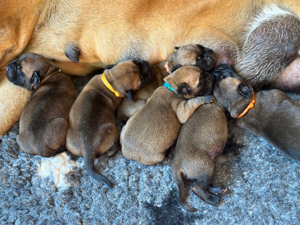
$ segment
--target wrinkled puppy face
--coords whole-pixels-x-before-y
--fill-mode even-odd
[[[239,75],[237,73],[233,67],[229,65],[224,64],[220,64],[213,72],[213,74],[216,78],[216,81],[214,89],[214,94],[215,98],[219,101],[219,103],[228,109],[230,108],[236,103],[246,98],[250,98],[252,95],[253,91],[251,87],[246,84],[243,78]]]
[[[166,69],[170,71],[175,66],[180,64],[181,65],[193,65],[199,67],[201,70],[208,71],[212,70],[215,65],[217,61],[217,57],[216,53],[212,50],[208,48],[203,47],[202,45],[190,44],[191,45],[187,45],[180,47],[175,47],[176,51],[168,57],[168,59],[166,65]]]
[[[198,96],[211,95],[213,91],[215,79],[214,76],[209,73],[199,69],[198,67],[192,66],[182,66],[177,69],[164,79],[166,82],[170,84],[172,88],[176,91],[176,93],[182,96],[186,99],[194,98],[194,97]]]
[[[120,93],[121,97],[124,97],[128,92],[137,90],[146,85],[152,80],[153,76],[150,64],[146,61],[140,60],[127,60],[111,66],[106,67],[107,69],[103,72],[111,77],[112,81],[111,85]]]
[[[33,90],[37,88],[41,81],[41,80],[43,76],[44,78],[45,68],[50,66],[48,64],[52,62],[48,60],[44,57],[40,55],[33,53],[27,53],[22,55],[17,59],[9,63],[6,69],[6,73],[8,80],[15,84],[16,85],[23,87],[29,90]]]

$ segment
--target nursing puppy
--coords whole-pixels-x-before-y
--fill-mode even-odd
[[[59,68],[52,63],[51,61],[40,55],[32,53],[28,53],[20,56],[21,57],[10,63],[7,67],[7,78],[13,83],[29,90],[33,92],[30,99],[23,110],[20,120],[20,131],[17,140],[21,150],[27,153],[47,157],[53,156],[65,150],[66,135],[69,125],[69,111],[78,94],[70,78],[61,72]]]
[[[107,152],[109,156],[113,155],[119,148],[119,135],[115,123],[115,117],[114,113],[117,107],[120,103],[122,99],[126,95],[131,98],[130,91],[134,91],[147,84],[152,78],[151,68],[148,62],[144,61],[137,61],[127,60],[105,70],[103,74],[94,76],[84,88],[72,106],[70,113],[70,127],[67,134],[67,147],[69,151],[78,156],[84,157],[85,166],[90,176],[101,182],[106,184],[112,188],[112,183],[105,177],[95,172],[94,167],[94,158]]]
[[[133,93],[132,96],[132,101],[128,98],[123,98],[121,103],[118,107],[117,112],[117,116],[119,121],[124,122],[126,121],[136,113],[145,105],[148,98],[152,95],[156,88],[162,85],[163,85],[163,80],[168,74],[164,67],[166,61],[163,61],[151,67],[153,78],[151,82],[149,84]]]
[[[212,102],[212,96],[196,97],[211,94],[214,82],[214,77],[194,66],[184,66],[177,69],[164,79],[167,85],[157,88],[153,94],[148,100],[144,107],[132,117],[128,121],[121,131],[121,145],[124,156],[128,159],[134,160],[146,165],[152,165],[161,162],[165,157],[165,152],[173,145],[177,138],[181,124],[185,123],[197,108],[203,104]]]
[[[215,98],[228,110],[232,118],[236,118],[235,123],[240,127],[245,129],[255,135],[263,138],[287,156],[295,160],[300,161],[300,124],[299,120],[300,114],[300,107],[289,101],[285,93],[279,90],[265,90],[254,93],[251,87],[247,86],[241,77],[236,73],[234,69],[226,65],[221,65],[213,72],[217,79],[214,92]]]
[[[143,88],[133,93],[133,102],[126,98],[123,99],[122,102],[118,108],[118,117],[120,121],[125,121],[132,116],[138,111],[145,105],[147,100],[153,93],[157,87],[163,85],[163,80],[170,72],[174,66],[179,65],[192,65],[196,66],[205,71],[209,71],[213,68],[217,61],[217,55],[212,49],[206,48],[201,45],[197,44],[191,44],[180,47],[175,47],[175,52],[168,57],[167,61],[163,61],[157,64],[152,67],[152,72],[154,77],[150,84]]]
[[[109,64],[113,64],[126,59],[140,59],[147,60],[153,65],[167,58],[172,52],[173,46],[180,46],[190,43],[198,43],[212,49],[217,53],[218,59],[217,64],[224,63],[236,65],[238,52],[242,48],[246,38],[243,34],[249,32],[248,24],[254,22],[260,27],[259,20],[257,24],[254,19],[264,8],[269,9],[273,4],[299,19],[300,13],[300,7],[297,0],[236,0],[226,1],[222,0],[208,1],[194,0],[190,1],[180,0],[173,1],[157,0],[146,1],[142,0],[124,0],[122,5],[118,1],[62,0],[49,1],[41,0],[31,0],[30,5],[26,1],[16,0],[1,0],[0,19],[0,135],[4,134],[19,119],[23,108],[28,99],[28,94],[10,84],[5,77],[5,68],[10,61],[18,57],[21,53],[34,52],[56,60],[57,65],[66,73],[74,75],[85,75]],[[258,41],[248,45],[249,49],[245,67],[267,71],[263,68],[275,67],[284,69],[285,65],[284,60],[275,65],[272,57],[262,57],[262,53],[259,49],[275,49],[278,53],[292,55],[300,49],[295,45],[291,47],[290,42],[297,43],[298,30],[282,27],[280,32],[275,31],[279,36],[296,32],[296,39],[288,38],[275,38],[272,34],[273,30],[263,26],[251,36]],[[300,64],[299,56],[290,64],[295,76],[288,76],[283,81],[281,87],[287,82],[289,87],[300,90],[300,81],[297,68]],[[274,73],[258,73],[258,76],[273,78]],[[264,17],[266,22],[273,17],[269,13]],[[260,45],[262,37],[270,38]],[[250,50],[259,44],[258,50]],[[263,62],[260,67],[256,62]],[[280,75],[277,82],[281,82]]]
[[[197,108],[193,115],[189,119],[181,128],[176,145],[174,161],[172,171],[173,179],[177,186],[179,193],[179,204],[185,209],[189,211],[195,211],[197,210],[186,203],[186,197],[184,180],[183,178],[196,181],[192,188],[192,191],[205,202],[212,205],[219,205],[221,198],[215,194],[222,194],[223,190],[219,187],[211,185],[211,182],[214,176],[215,167],[213,159],[222,152],[227,140],[228,133],[227,126],[227,120],[224,107],[223,108],[215,99],[212,104],[207,104]]]

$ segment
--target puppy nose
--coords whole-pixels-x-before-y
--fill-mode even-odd
[[[6,70],[6,74],[8,79],[11,80],[13,79],[13,73],[14,75],[13,70],[13,66],[11,63],[7,65]]]

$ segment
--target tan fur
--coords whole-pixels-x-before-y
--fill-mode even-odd
[[[69,151],[78,156],[84,157],[85,166],[91,176],[97,180],[106,183],[109,187],[113,186],[109,180],[94,171],[94,162],[95,158],[107,152],[109,156],[114,154],[119,148],[119,135],[115,123],[115,118],[114,113],[122,98],[126,95],[126,91],[139,89],[143,84],[141,81],[142,70],[133,61],[129,60],[120,63],[110,69],[104,71],[107,80],[110,84],[121,96],[116,98],[115,94],[106,87],[102,80],[101,74],[94,76],[84,88],[73,105],[70,112],[70,127],[67,134],[67,141],[66,145]],[[151,65],[147,64],[149,71]],[[148,74],[144,74],[143,76],[148,76]],[[146,77],[145,82],[149,77]]]
[[[159,63],[152,66],[153,79],[152,79],[151,83],[135,92],[132,95],[133,101],[131,101],[127,98],[123,98],[121,103],[118,107],[117,112],[118,119],[121,121],[127,121],[127,119],[131,117],[145,105],[149,97],[150,97],[157,87],[163,85],[163,80],[168,74],[164,67],[165,63],[165,61],[163,61]]]
[[[153,94],[148,100],[144,107],[132,117],[128,120],[127,124],[123,127],[121,134],[121,141],[122,151],[125,157],[128,159],[134,160],[147,165],[152,165],[161,162],[165,157],[165,153],[174,143],[176,141],[181,124],[185,123],[198,107],[205,103],[210,103],[212,99],[212,96],[198,97],[197,96],[212,93],[213,81],[210,77],[198,68],[193,66],[183,66],[172,73],[164,79],[177,93],[180,92],[180,86],[185,82],[191,90],[191,93],[181,96],[164,87],[157,88]],[[199,86],[200,81],[201,83],[205,83],[205,86]]]
[[[221,194],[223,190],[218,187],[211,187],[211,182],[214,176],[215,166],[213,160],[216,156],[222,152],[226,142],[228,134],[227,127],[227,119],[225,115],[224,109],[216,100],[211,104],[207,104],[199,107],[186,123],[182,125],[176,144],[174,161],[172,170],[173,172],[173,179],[179,191],[179,202],[187,211],[193,211],[197,210],[186,203],[186,196],[183,178],[196,181],[192,188],[193,192],[198,195],[201,199],[209,204],[218,205],[222,199],[214,194]]]
[[[204,1],[192,0],[194,1],[177,0],[173,2],[162,0],[112,1],[82,0],[33,0],[29,2],[18,0],[2,0],[0,10],[0,76],[4,76],[6,64],[23,52],[33,52],[41,54],[49,58],[55,58],[59,67],[66,73],[77,75],[84,75],[107,64],[113,64],[121,60],[136,58],[144,59],[154,64],[166,59],[172,52],[174,46],[179,46],[191,43],[198,43],[212,49],[218,53],[218,62],[235,64],[238,48],[241,48],[245,38],[242,34],[247,30],[247,25],[264,5],[271,3],[277,3],[299,17],[300,13],[300,6],[297,0],[250,0],[242,1],[238,0],[228,1],[220,0]],[[13,89],[9,99],[2,95],[8,81],[3,78],[0,87],[0,104],[5,110],[0,110],[0,134],[6,132],[19,117],[26,98]],[[66,46],[70,43],[77,43],[80,53],[79,63],[75,64],[68,59],[64,53]]]
[[[65,147],[67,130],[69,126],[69,111],[77,96],[77,92],[70,78],[59,71],[59,69],[48,60],[41,56],[29,53],[29,54],[22,55],[16,63],[22,66],[21,72],[26,76],[26,81],[30,80],[34,71],[38,71],[41,82],[37,87],[33,87],[33,83],[29,87],[35,90],[32,94],[22,113],[20,121],[20,129],[19,134],[17,137],[17,142],[20,146],[20,149],[25,152],[30,154],[39,155],[47,157],[55,155],[66,149]]]

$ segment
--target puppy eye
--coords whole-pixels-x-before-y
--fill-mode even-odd
[[[21,69],[21,65],[17,65],[17,69],[20,70]]]

